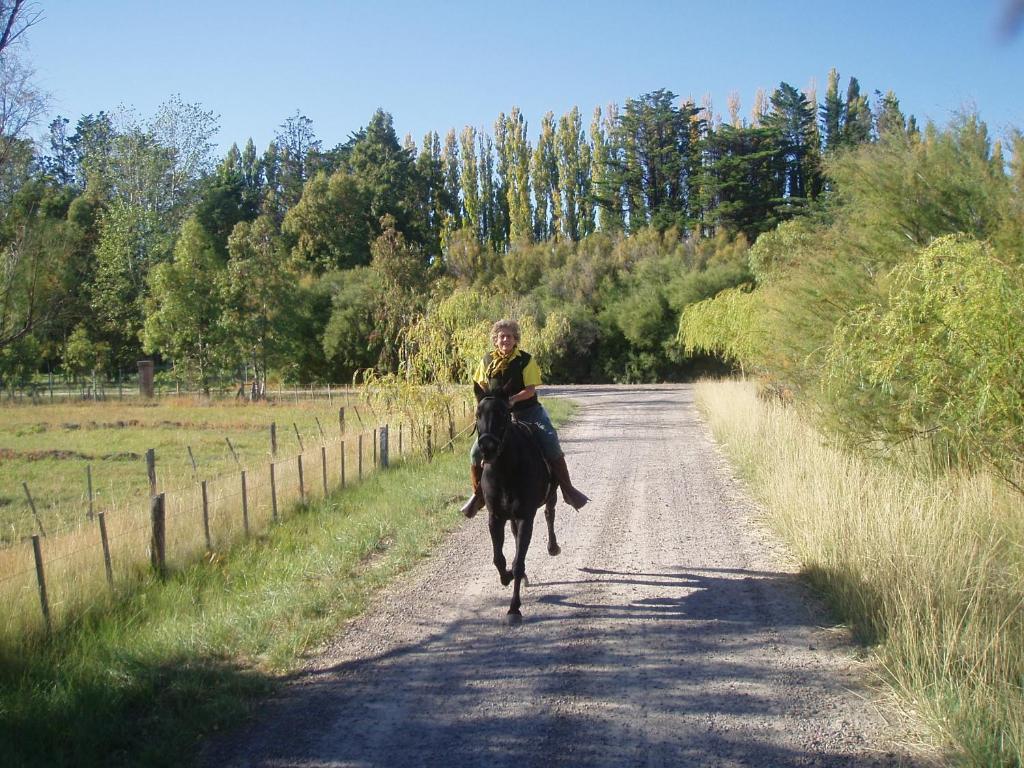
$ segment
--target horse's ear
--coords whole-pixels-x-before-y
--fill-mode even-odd
[[[516,392],[514,383],[511,380],[504,385],[500,391],[501,395],[507,399],[511,399],[511,398]]]
[[[481,399],[486,396],[487,392],[475,381],[473,382],[474,390],[474,394],[477,402],[479,403]]]

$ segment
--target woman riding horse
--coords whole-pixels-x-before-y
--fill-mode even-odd
[[[485,390],[511,392],[509,400],[515,420],[534,425],[546,459],[561,490],[565,502],[578,510],[589,501],[588,497],[573,486],[555,428],[536,394],[536,387],[541,384],[541,372],[536,362],[530,354],[519,348],[520,330],[517,321],[504,319],[495,323],[491,330],[491,340],[495,349],[485,354],[474,376],[474,382]],[[474,443],[471,453],[471,477],[473,493],[461,510],[466,517],[473,517],[484,505],[480,487],[482,471],[482,458],[478,443]]]

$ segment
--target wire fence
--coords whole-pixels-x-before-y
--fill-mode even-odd
[[[265,530],[307,504],[360,482],[371,474],[399,462],[429,459],[472,430],[471,409],[463,408],[459,419],[449,406],[444,412],[402,422],[362,428],[330,439],[320,430],[320,440],[287,455],[271,455],[268,460],[240,466],[238,471],[208,478],[198,478],[180,487],[162,488],[159,478],[159,456],[151,456],[150,495],[143,503],[133,499],[100,511],[76,528],[45,536],[35,535],[15,545],[0,550],[0,597],[4,602],[8,618],[0,633],[9,636],[52,630],[64,624],[105,595],[116,597],[119,589],[151,574],[197,562],[243,538]]]

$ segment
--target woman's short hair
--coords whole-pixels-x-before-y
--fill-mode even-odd
[[[490,335],[492,343],[496,344],[500,333],[504,332],[513,335],[517,343],[521,340],[521,334],[519,325],[517,321],[509,319],[502,319],[494,323],[491,329]]]

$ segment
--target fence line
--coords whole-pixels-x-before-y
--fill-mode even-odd
[[[75,609],[134,580],[149,568],[162,575],[170,568],[195,562],[201,556],[274,524],[288,511],[353,485],[353,478],[346,476],[346,465],[357,464],[359,481],[395,462],[421,455],[429,460],[437,451],[447,449],[473,428],[469,426],[457,434],[449,412],[447,430],[450,438],[442,447],[432,443],[432,435],[441,435],[432,418],[420,424],[398,424],[398,451],[390,451],[390,426],[364,427],[353,440],[344,432],[345,414],[341,408],[339,438],[327,439],[321,428],[321,442],[290,456],[269,455],[265,461],[214,477],[199,478],[179,488],[160,488],[157,473],[159,456],[152,454],[147,465],[151,494],[143,504],[136,498],[110,510],[93,509],[94,514],[71,529],[0,550],[0,598],[7,604],[10,620],[0,630],[0,636],[50,630],[75,613]],[[373,439],[372,460],[364,463],[365,439]],[[353,406],[351,410],[361,424],[362,418]]]

